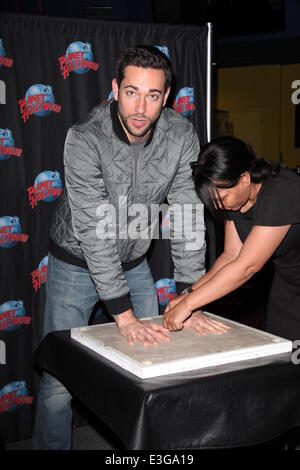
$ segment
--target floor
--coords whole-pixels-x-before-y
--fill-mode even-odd
[[[122,450],[124,447],[122,443],[117,436],[103,421],[99,419],[79,401],[75,399],[72,400],[73,416],[72,443],[72,449],[75,450]],[[28,439],[20,441],[5,444],[5,450],[32,450],[32,443],[31,439]]]
[[[93,426],[88,425],[84,425],[73,429],[73,450],[110,450],[117,449],[116,443],[112,442],[108,437],[99,432],[99,430]],[[32,443],[31,439],[21,441],[12,443],[10,443],[5,445],[5,450],[32,450]]]

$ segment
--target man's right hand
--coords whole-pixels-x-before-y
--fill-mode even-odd
[[[139,320],[135,317],[132,310],[129,310],[121,314],[115,316],[114,318],[120,330],[120,334],[127,339],[129,345],[133,345],[136,340],[145,346],[151,345],[156,346],[160,342],[170,342],[169,330],[160,325]]]

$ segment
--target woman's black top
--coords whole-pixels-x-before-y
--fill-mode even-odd
[[[276,335],[293,340],[300,339],[300,177],[286,169],[280,169],[278,175],[263,182],[255,203],[249,210],[243,213],[239,211],[228,211],[229,219],[233,220],[240,239],[244,242],[253,226],[280,226],[292,224],[289,231],[271,258],[275,267],[275,271],[268,300],[267,317],[267,331]]]

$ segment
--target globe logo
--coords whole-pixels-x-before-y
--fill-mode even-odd
[[[7,129],[0,129],[0,161],[2,161],[6,160],[12,156],[12,149],[15,145],[11,130]],[[9,147],[11,147],[11,151],[4,153],[2,147],[1,149],[2,146]]]
[[[164,45],[165,46],[160,46],[156,45],[158,46],[154,46],[158,49],[168,57],[169,60],[170,58],[169,51],[168,47]]]
[[[3,387],[0,391],[0,397],[1,409],[10,412],[14,411],[22,407],[24,403],[20,399],[20,403],[17,403],[17,397],[24,397],[28,396],[28,392],[25,381],[16,381],[10,383]],[[7,396],[7,398],[4,397]]]
[[[67,61],[73,61],[73,65],[74,67],[73,71],[78,74],[88,73],[89,69],[89,68],[82,63],[83,60],[93,61],[93,55],[91,47],[91,44],[87,43],[84,43],[80,41],[75,41],[77,42],[72,42],[68,47],[66,51],[66,55]],[[81,53],[81,64],[78,68],[76,62],[78,59],[73,58],[72,54],[77,53],[79,52]]]
[[[176,296],[176,284],[174,279],[164,278],[156,282],[155,286],[157,290],[159,304],[163,307],[166,307],[171,299]]]
[[[30,87],[27,91],[25,97],[26,103],[30,102],[30,97],[37,95],[43,95],[43,102],[46,103],[50,103],[54,104],[55,100],[52,90],[52,88],[50,85],[36,84]],[[42,117],[49,115],[51,113],[51,109],[41,109],[41,110],[33,112],[34,115]]]
[[[175,111],[186,117],[192,115],[195,109],[194,96],[194,88],[190,87],[184,87],[182,88],[181,88],[175,99],[173,107]]]
[[[9,317],[13,318],[18,317],[25,317],[26,315],[24,304],[22,300],[17,300],[19,301],[8,301],[0,305],[0,318],[2,317],[1,316],[8,312],[15,312]],[[13,324],[13,321],[8,321],[4,318],[2,322],[3,324],[3,329],[8,332],[11,332],[19,329],[23,326],[22,325],[21,323],[17,324]],[[12,326],[7,326],[5,325],[9,324]]]
[[[34,183],[34,187],[36,192],[43,191],[45,190],[46,196],[41,199],[46,202],[51,202],[56,200],[60,196],[62,189],[62,182],[58,171],[52,171],[46,170],[48,171],[44,171],[37,176]]]
[[[18,239],[14,240],[11,240],[10,237],[7,237],[7,242],[6,239],[7,229],[5,228],[9,228],[8,229],[9,234],[21,234],[22,230],[19,219],[17,216],[4,216],[0,218],[0,247],[3,248],[9,248],[13,247],[18,243]]]

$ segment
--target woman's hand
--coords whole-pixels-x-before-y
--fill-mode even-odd
[[[209,333],[218,334],[222,334],[227,332],[230,328],[230,327],[216,320],[214,320],[204,314],[201,310],[198,310],[193,312],[191,316],[184,322],[183,327],[186,328],[192,328],[201,335],[205,335]]]
[[[191,315],[192,311],[189,309],[185,300],[188,294],[178,297],[170,302],[165,311],[163,317],[163,322],[164,326],[171,331],[177,331],[183,329],[183,322]]]
[[[173,308],[180,302],[188,295],[186,292],[185,294],[179,295],[171,300],[170,300],[167,306],[164,311],[164,315],[166,313]]]
[[[176,331],[180,330],[184,327],[191,328],[198,332],[199,334],[204,335],[208,333],[218,334],[222,334],[228,331],[230,327],[216,320],[212,319],[198,310],[192,313],[184,299],[189,294],[187,294],[181,298],[179,297],[171,301],[164,312],[163,321],[164,326],[171,331]]]

